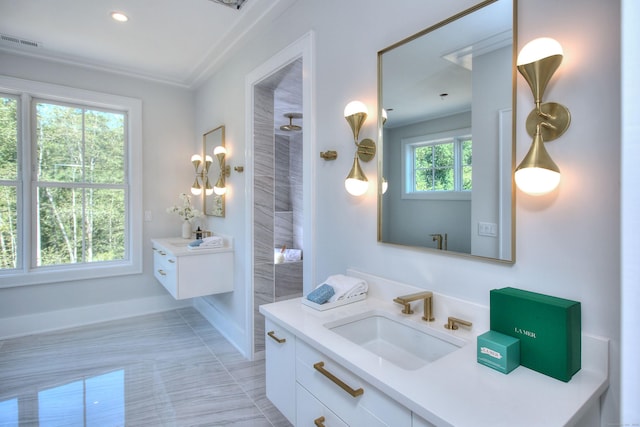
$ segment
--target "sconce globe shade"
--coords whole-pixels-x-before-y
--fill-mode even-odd
[[[533,196],[538,196],[546,194],[556,189],[560,182],[561,174],[558,172],[543,168],[534,167],[520,169],[515,172],[515,180],[516,184],[521,191]]]
[[[200,195],[202,193],[202,189],[201,188],[191,187],[191,193],[196,196]]]
[[[191,158],[191,162],[202,162],[202,158],[201,155],[197,154],[193,154]]]
[[[356,196],[360,196],[366,193],[368,189],[368,181],[363,181],[358,179],[352,178],[347,178],[345,181],[345,188],[350,195]]]
[[[205,194],[206,196],[210,196],[214,193],[214,189],[212,188],[206,188],[205,190]]]
[[[210,155],[206,155],[205,158],[205,162],[211,163],[213,160],[211,156]]]
[[[227,153],[227,151],[225,147],[221,146],[216,146],[214,149],[213,154],[217,156],[218,154],[222,154],[226,155]]]
[[[359,101],[350,101],[352,102],[348,103],[344,110],[344,117],[349,117],[355,114],[362,113],[366,115],[368,114],[368,110],[365,104]]]
[[[221,196],[225,194],[226,194],[226,187],[222,187],[214,186],[213,188],[213,192],[218,195]]]
[[[538,38],[531,41],[526,44],[519,53],[517,60],[517,66],[532,63],[551,56],[558,55],[563,56],[563,49],[559,42],[554,39],[546,37]]]

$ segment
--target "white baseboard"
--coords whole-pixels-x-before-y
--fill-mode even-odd
[[[143,298],[74,308],[6,318],[0,318],[0,339],[5,339],[64,329],[88,325],[103,322],[176,309],[189,306],[191,301],[177,301],[168,295]]]
[[[205,317],[209,322],[213,326],[247,359],[251,359],[251,356],[246,349],[244,349],[238,344],[246,341],[245,331],[238,327],[238,325],[230,321],[228,316],[224,315],[217,307],[204,298],[193,298],[193,307]]]

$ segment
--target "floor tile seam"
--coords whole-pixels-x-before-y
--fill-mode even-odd
[[[178,313],[183,320],[199,338],[213,356],[219,361],[226,372],[232,378],[234,382],[239,388],[246,397],[251,401],[254,406],[264,418],[271,426],[275,427],[270,419],[257,402],[253,398],[245,389],[232,372],[223,361],[219,359],[217,355],[209,345],[204,341],[200,335],[191,325],[184,317],[182,313],[179,310]]]

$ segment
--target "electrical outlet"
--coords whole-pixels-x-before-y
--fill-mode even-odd
[[[493,237],[497,237],[497,224],[493,223],[482,222],[478,222],[478,235],[481,236]]]
[[[148,222],[152,221],[152,212],[149,210],[145,210],[144,213],[144,221]]]

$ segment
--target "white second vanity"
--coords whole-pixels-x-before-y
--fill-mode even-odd
[[[234,282],[234,254],[232,238],[224,237],[224,246],[219,248],[193,249],[188,248],[189,239],[173,238],[162,238],[152,239],[154,262],[154,276],[176,300],[233,291]]]
[[[266,318],[266,370],[267,396],[294,425],[338,426],[460,426],[532,426],[599,425],[599,398],[608,386],[608,340],[582,335],[582,369],[566,384],[521,366],[506,375],[476,363],[476,336],[489,329],[489,308],[434,293],[434,322],[421,321],[422,307],[419,302],[413,303],[414,315],[400,314],[401,306],[392,301],[394,297],[424,290],[349,270],[348,274],[364,278],[369,283],[369,292],[366,300],[320,312],[302,304],[299,298],[261,306],[260,311]],[[387,319],[419,335],[404,340],[408,352],[403,354],[390,346],[374,348],[358,343],[358,326],[349,332],[350,325],[373,317]],[[425,354],[413,361],[413,356],[431,345],[420,342],[422,335],[434,337],[445,345],[433,355]],[[443,328],[449,316],[470,320],[474,326],[451,331]],[[377,334],[387,333],[389,337],[404,335],[402,331],[385,330],[384,325]],[[429,362],[419,362],[430,357],[436,358]],[[362,322],[363,328],[369,328],[370,324]]]

